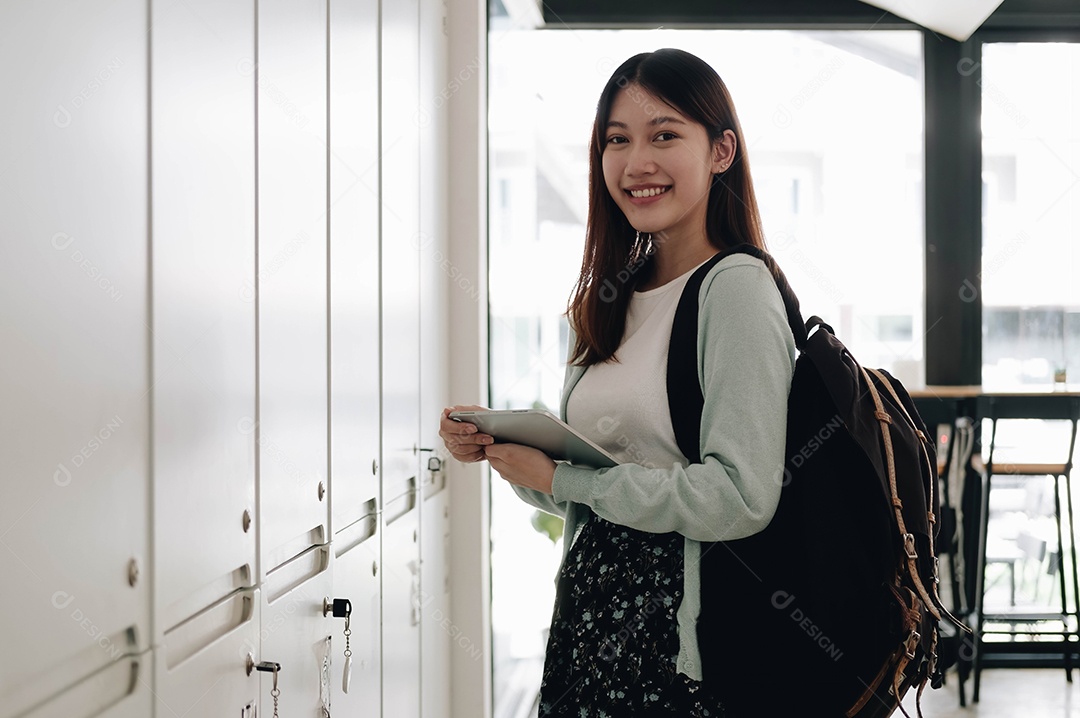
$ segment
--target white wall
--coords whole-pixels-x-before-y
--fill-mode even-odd
[[[273,716],[273,674],[249,670],[248,660],[278,662],[281,716],[316,716],[325,704],[338,716],[482,716],[490,714],[486,485],[482,475],[438,462],[437,412],[452,401],[484,401],[486,300],[483,291],[484,2],[433,0],[114,0],[104,3],[53,0],[0,5],[0,59],[9,70],[0,81],[9,103],[0,125],[0,640],[0,716]],[[351,686],[344,694],[345,620],[323,616],[323,597],[350,599]]]

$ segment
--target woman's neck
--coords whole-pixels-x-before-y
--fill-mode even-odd
[[[712,257],[718,250],[703,236],[692,242],[677,242],[670,239],[654,239],[655,251],[652,258],[653,270],[647,282],[638,289],[644,291],[664,285],[689,271]]]

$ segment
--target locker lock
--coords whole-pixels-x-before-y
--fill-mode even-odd
[[[323,605],[323,613],[324,617],[328,615],[332,611],[334,617],[343,618],[349,617],[352,611],[350,599],[340,599],[336,598],[332,600],[328,598],[324,598]]]
[[[274,704],[273,714],[274,718],[278,718],[279,702],[279,697],[281,692],[278,685],[278,674],[281,669],[280,663],[264,661],[255,665],[255,669],[262,672],[272,672],[273,676],[273,683],[271,693]]]
[[[435,455],[436,449],[432,448],[419,448],[418,451],[433,454],[429,457],[427,466],[428,470],[434,472],[441,470],[443,462],[441,458]]]

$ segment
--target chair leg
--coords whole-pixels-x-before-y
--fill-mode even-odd
[[[1067,682],[1072,682],[1072,670],[1071,659],[1072,655],[1071,634],[1069,627],[1069,613],[1067,599],[1066,583],[1064,567],[1064,554],[1065,550],[1061,522],[1062,517],[1060,491],[1059,476],[1055,474],[1054,481],[1055,520],[1058,544],[1058,566],[1062,619],[1063,624],[1062,637],[1065,645],[1064,652],[1064,664],[1067,678]]]
[[[965,675],[965,671],[962,667],[958,665],[957,675],[958,683],[959,703],[960,707],[966,707],[967,705],[965,683],[966,676]]]
[[[1071,487],[1071,475],[1067,472],[1063,477],[1066,490],[1066,494],[1069,535],[1070,539],[1071,575],[1073,587],[1073,608],[1071,614],[1075,620],[1074,629],[1078,644],[1080,644],[1080,577],[1078,573],[1076,543],[1077,538]]]
[[[1007,565],[1010,581],[1010,606],[1015,608],[1016,604],[1016,571],[1015,573],[1016,566],[1015,562],[1011,562]]]
[[[973,678],[972,703],[978,703],[980,695],[981,672],[984,622],[984,593],[989,512],[989,498],[991,486],[992,464],[987,467],[987,472],[983,483],[983,493],[981,505],[978,563],[976,570],[975,615],[975,622],[973,640],[973,658],[972,662]]]
[[[950,590],[952,595],[953,611],[953,615],[960,617],[963,613],[964,600],[961,592],[962,590],[958,573],[957,551],[962,550],[958,542],[954,544],[953,549],[949,556],[950,582]]]
[[[956,638],[959,642],[956,669],[958,684],[959,704],[962,708],[967,706],[965,683],[969,672],[969,658],[965,657],[966,652],[964,643],[967,635],[961,630]],[[963,599],[960,594],[961,589],[957,569],[957,552],[960,548],[958,542],[954,542],[949,553],[950,588],[953,607],[953,615],[962,616]]]

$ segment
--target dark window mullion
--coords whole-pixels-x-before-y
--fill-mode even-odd
[[[960,43],[926,31],[924,37],[925,85],[925,192],[926,382],[930,385],[981,385],[982,359],[981,253],[982,237],[981,214],[981,86],[981,41],[976,38]]]

